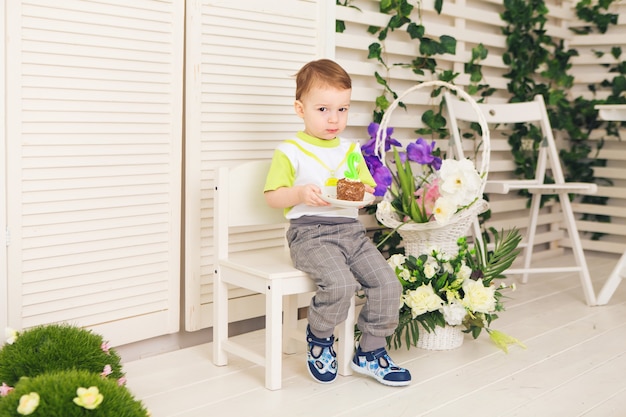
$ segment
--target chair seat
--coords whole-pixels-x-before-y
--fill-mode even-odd
[[[485,187],[485,192],[489,193],[506,194],[514,190],[523,190],[527,189],[530,193],[545,194],[556,194],[560,192],[564,192],[580,194],[593,194],[597,192],[597,185],[592,183],[586,183],[570,182],[562,184],[540,184],[532,180],[488,180]]]
[[[219,260],[223,281],[227,283],[252,290],[261,293],[267,292],[267,281],[274,281],[283,280],[281,292],[286,295],[307,292],[316,290],[316,285],[305,273],[293,267],[291,261],[289,253],[282,247],[253,250],[238,253],[232,253],[228,259]]]

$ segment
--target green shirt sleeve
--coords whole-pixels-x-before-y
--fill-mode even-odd
[[[290,187],[294,184],[295,178],[295,171],[291,163],[288,158],[283,152],[276,150],[273,157],[264,188],[264,192],[271,191],[284,187]]]

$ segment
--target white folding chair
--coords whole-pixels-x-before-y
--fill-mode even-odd
[[[526,237],[524,244],[523,266],[518,269],[511,269],[506,272],[512,274],[522,274],[522,282],[526,283],[530,273],[579,272],[586,301],[589,306],[596,305],[596,299],[570,200],[569,194],[593,194],[597,192],[597,185],[590,183],[566,182],[543,98],[538,94],[533,101],[518,103],[494,104],[478,104],[489,126],[516,123],[533,123],[539,125],[543,138],[538,154],[536,173],[534,179],[488,180],[485,187],[485,193],[507,194],[525,189],[532,194],[530,214],[528,219]],[[535,268],[531,266],[542,195],[551,195],[556,194],[561,207],[564,222],[571,244],[576,263],[574,266]],[[469,105],[447,92],[444,95],[449,124],[453,142],[452,147],[455,153],[464,154],[458,121],[477,122],[476,112]],[[554,179],[554,184],[544,184],[547,170],[550,170]]]
[[[307,275],[293,267],[285,239],[281,240],[284,244],[251,249],[245,248],[234,249],[235,244],[230,239],[234,232],[264,229],[268,231],[268,237],[276,237],[274,232],[278,226],[283,226],[283,236],[287,223],[281,210],[270,208],[263,197],[263,187],[271,161],[251,161],[232,167],[220,167],[217,172],[214,200],[214,245],[216,249],[214,283],[213,361],[218,367],[228,363],[227,352],[231,353],[265,367],[265,387],[271,390],[280,389],[282,380],[282,353],[295,353],[296,341],[305,342],[304,332],[297,329],[298,295],[314,292],[317,286]],[[230,285],[265,295],[265,355],[233,340],[229,335],[228,306],[229,302],[228,289]],[[346,376],[352,373],[349,364],[353,354],[354,341],[355,304],[353,297],[347,320],[339,326],[337,331],[339,373]],[[238,246],[262,246],[243,243]],[[283,321],[285,330],[283,341]]]

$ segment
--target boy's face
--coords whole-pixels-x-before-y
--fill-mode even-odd
[[[329,140],[333,139],[342,133],[347,124],[348,112],[350,104],[351,93],[351,89],[338,89],[328,86],[323,87],[314,87],[301,97],[301,100],[296,100],[294,105],[296,114],[304,120],[305,127],[304,132],[309,135],[320,139]]]

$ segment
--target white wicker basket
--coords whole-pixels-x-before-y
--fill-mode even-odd
[[[444,327],[436,326],[434,330],[430,332],[418,323],[419,331],[419,338],[417,342],[417,347],[428,350],[450,350],[458,348],[463,345],[464,337],[461,326],[451,326],[447,325]]]
[[[476,202],[466,209],[454,215],[450,222],[445,225],[441,225],[436,222],[419,223],[407,222],[402,222],[397,213],[377,209],[376,217],[383,225],[396,230],[402,236],[405,247],[406,253],[417,256],[426,252],[434,245],[449,255],[455,255],[458,251],[457,243],[458,238],[465,236],[475,217],[488,209],[488,203],[480,198]],[[490,135],[487,123],[475,100],[461,89],[451,84],[440,81],[428,81],[413,86],[400,95],[388,108],[382,119],[376,137],[376,149],[381,160],[385,163],[385,149],[384,138],[392,113],[406,96],[422,88],[443,87],[454,91],[468,102],[477,113],[482,132],[482,137],[480,165],[476,167],[482,181],[478,196],[482,196],[487,178],[490,154]],[[384,198],[389,201],[393,198],[387,193]]]
[[[451,256],[458,254],[458,249],[457,240],[461,237],[466,235],[474,219],[474,217],[488,209],[488,204],[484,199],[479,199],[470,207],[454,215],[451,221],[444,225],[441,225],[435,222],[421,223],[404,223],[399,220],[397,213],[377,210],[376,215],[377,219],[384,225],[392,229],[396,229],[402,238],[406,254],[416,256],[429,252],[433,246]],[[388,195],[384,198],[389,198]]]

